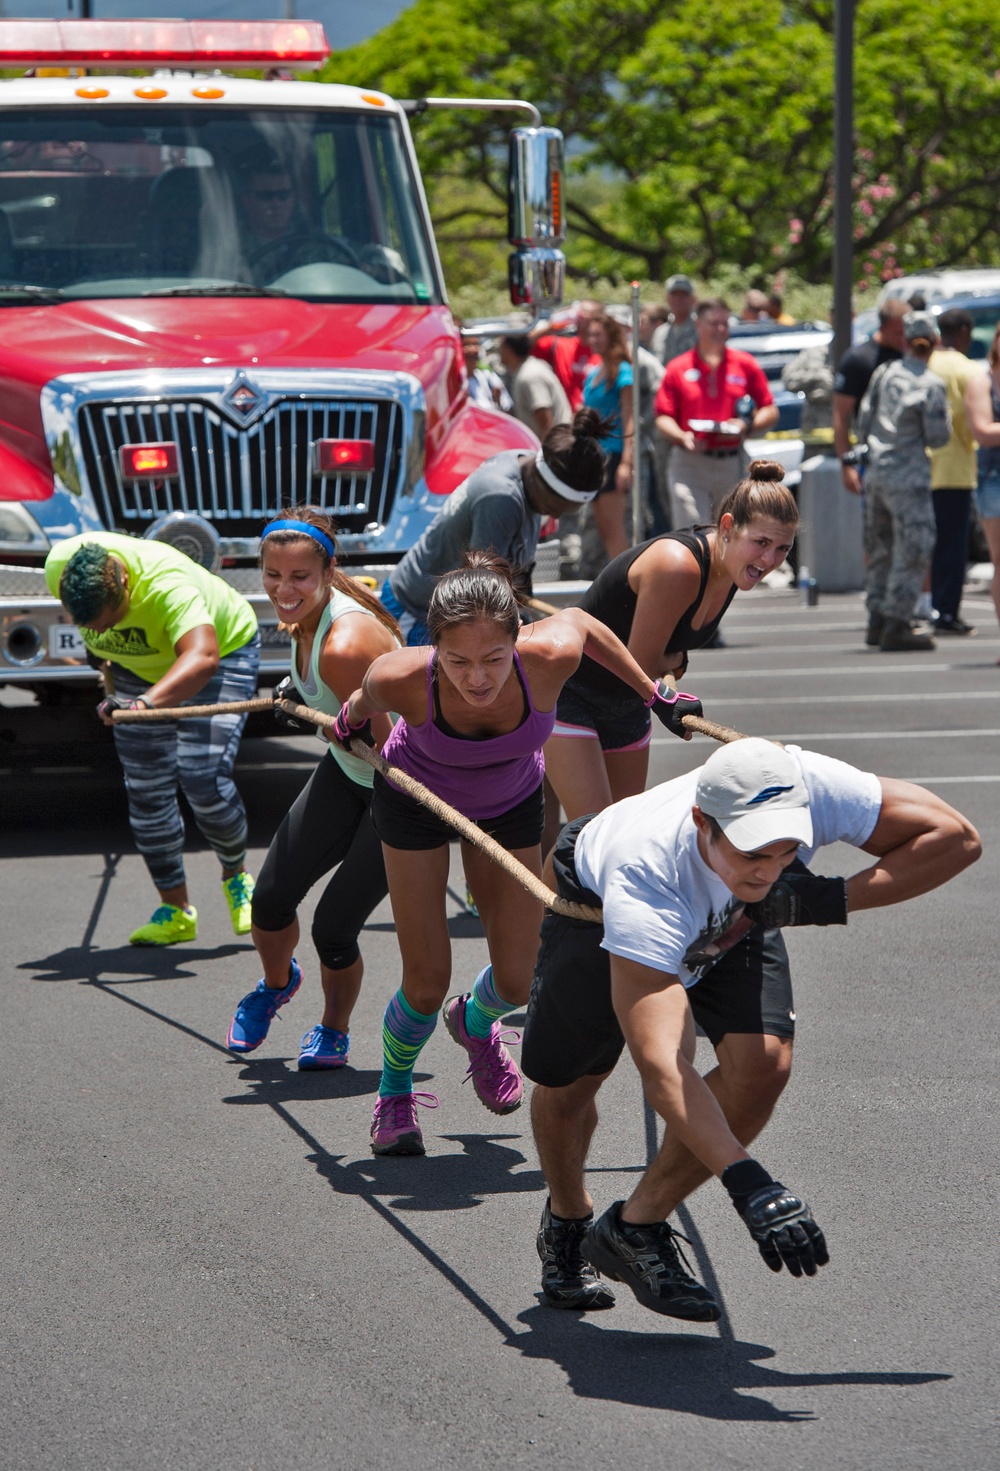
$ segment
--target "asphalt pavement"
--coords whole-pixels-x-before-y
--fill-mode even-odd
[[[250,943],[230,933],[214,858],[192,833],[189,878],[201,920],[197,942],[161,952],[130,948],[126,935],[153,910],[154,895],[129,839],[119,772],[106,749],[78,747],[3,772],[1,1012],[5,1037],[0,1462],[14,1471],[296,1471],[300,1468],[644,1467],[925,1468],[997,1468],[995,1174],[1000,1148],[997,991],[990,937],[1000,884],[1000,630],[982,592],[963,606],[980,634],[919,655],[864,650],[861,599],[848,594],[805,609],[793,592],[764,590],[737,599],[724,624],[727,647],[693,656],[684,685],[701,695],[708,715],[748,732],[797,742],[883,774],[921,781],[973,818],[985,841],[982,861],[943,890],[898,908],[859,915],[846,928],[791,935],[799,1031],[793,1080],[755,1152],[770,1171],[808,1198],[829,1239],[832,1263],[811,1281],[767,1271],[717,1181],[702,1188],[681,1217],[699,1273],[720,1293],[726,1309],[718,1325],[686,1325],[648,1313],[622,1287],[615,1310],[585,1317],[551,1310],[540,1301],[534,1239],[544,1195],[524,1110],[497,1120],[462,1085],[465,1058],[440,1025],[421,1058],[417,1083],[441,1099],[423,1118],[426,1159],[373,1159],[367,1138],[380,1061],[380,1014],[400,975],[390,910],[382,905],[362,939],[367,971],[346,1071],[298,1074],[297,1039],[319,1018],[317,964],[308,942],[301,949],[306,981],[257,1054],[237,1061],[223,1047],[233,1007],[260,975]],[[655,1139],[633,1066],[625,1059],[605,1089],[588,1179],[600,1209],[627,1194]],[[239,776],[252,815],[255,862],[312,766],[316,741],[246,741]],[[469,984],[486,957],[478,921],[463,912],[457,854],[450,903],[456,990]],[[712,744],[654,739],[652,779],[663,780],[702,762]],[[840,873],[861,865],[851,849],[825,851],[817,867]]]

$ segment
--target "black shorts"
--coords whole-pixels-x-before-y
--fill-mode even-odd
[[[396,788],[376,771],[370,818],[380,839],[389,847],[413,852],[438,848],[459,837],[457,831],[414,798]],[[543,786],[541,782],[529,796],[505,812],[493,817],[470,820],[509,851],[540,845],[544,823]]]
[[[572,678],[564,686],[558,697],[553,735],[587,739],[587,731],[594,731],[602,750],[613,752],[641,748],[649,744],[651,733],[651,714],[633,690],[623,685],[621,695],[613,695],[588,687]]]
[[[550,913],[545,915],[522,1041],[521,1069],[530,1080],[551,1087],[564,1087],[584,1076],[604,1075],[615,1067],[625,1043],[611,1000],[610,953],[601,949],[603,926]],[[695,1020],[715,1047],[728,1033],[792,1037],[794,1033],[793,999],[787,953],[780,931],[757,927],[727,952],[687,994]],[[586,905],[601,901],[578,880],[572,858],[578,833],[592,817],[586,816],[564,826],[553,855],[558,891],[563,897]]]

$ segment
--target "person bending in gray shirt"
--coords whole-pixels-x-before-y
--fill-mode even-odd
[[[451,495],[434,521],[393,570],[383,586],[381,600],[397,620],[409,645],[427,644],[426,615],[437,578],[459,566],[468,550],[493,550],[514,566],[529,571],[533,564],[543,517],[559,517],[594,499],[603,481],[606,459],[597,440],[604,425],[593,409],[580,409],[569,424],[556,425],[546,435],[540,452],[505,451],[486,460]]]

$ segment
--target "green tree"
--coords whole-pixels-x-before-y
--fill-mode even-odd
[[[476,0],[417,0],[393,25],[361,46],[333,57],[322,78],[380,87],[395,95],[512,96],[530,100],[566,135],[570,160],[567,199],[570,267],[578,273],[662,275],[679,264],[707,276],[726,263],[767,276],[785,268],[815,282],[829,276],[832,221],[833,0],[629,0],[510,0],[491,11]],[[1000,120],[1000,7],[987,0],[860,0],[856,24],[857,170],[854,205],[859,279],[925,266],[997,259],[999,162],[988,142]],[[426,114],[414,126],[443,249],[473,272],[483,270],[483,241],[502,239],[505,219],[504,136],[517,117],[458,111]]]

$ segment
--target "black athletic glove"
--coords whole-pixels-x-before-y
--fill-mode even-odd
[[[286,676],[273,688],[273,712],[277,723],[282,729],[294,734],[315,734],[316,727],[285,711],[279,702],[285,699],[298,704],[300,697],[291,676]]]
[[[683,717],[687,715],[696,716],[703,716],[703,708],[700,700],[693,696],[672,688],[661,680],[656,683],[654,694],[649,701],[644,702],[662,724],[675,735],[686,739],[690,734],[683,725]]]
[[[845,925],[848,918],[846,880],[840,877],[823,877],[804,872],[785,872],[762,900],[746,906],[746,914],[768,928],[811,926]]]
[[[344,750],[351,751],[351,744],[353,740],[360,739],[367,745],[374,749],[376,745],[369,718],[365,720],[359,725],[351,725],[348,719],[346,705],[342,705],[340,710],[331,729],[333,738]]]
[[[147,701],[141,697],[131,698],[112,694],[104,697],[96,707],[96,713],[101,720],[110,720],[115,710],[128,710],[132,711],[152,708]]]
[[[745,1160],[728,1167],[721,1176],[736,1208],[756,1242],[763,1258],[772,1271],[779,1272],[783,1264],[794,1277],[815,1275],[817,1268],[828,1263],[829,1257],[824,1236],[805,1202],[770,1177],[755,1160]]]

